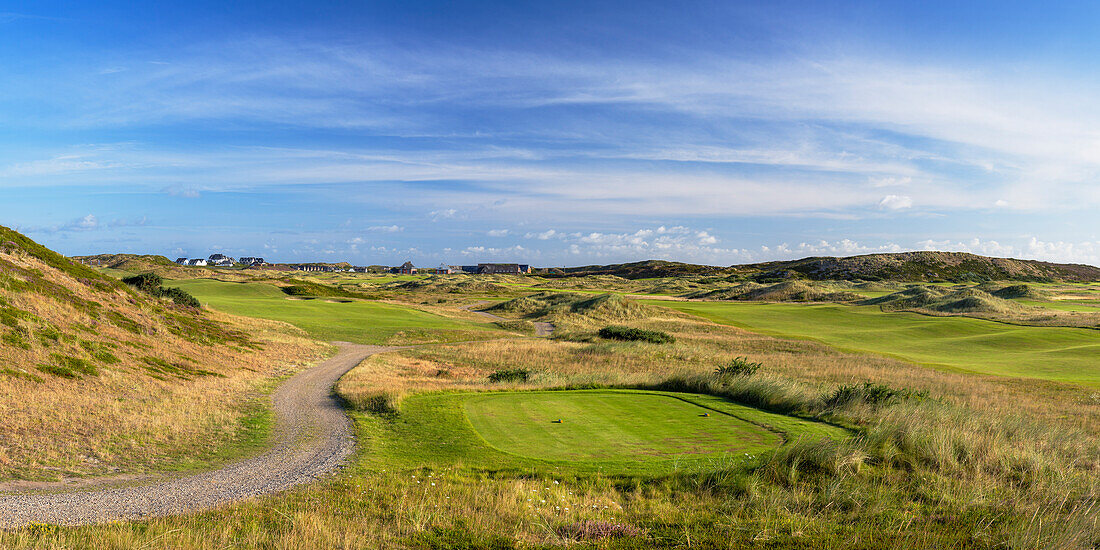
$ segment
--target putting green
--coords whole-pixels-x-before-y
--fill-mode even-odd
[[[357,414],[358,435],[365,462],[380,470],[419,468],[448,468],[458,464],[487,471],[601,472],[606,474],[663,475],[675,469],[708,470],[753,462],[764,451],[778,447],[785,441],[841,440],[850,436],[848,430],[828,424],[760,410],[714,396],[669,392],[606,389],[590,390],[471,393],[434,392],[411,395],[403,401],[398,415]],[[562,425],[550,422],[561,417]]]
[[[482,394],[465,399],[464,405],[466,416],[478,434],[492,446],[504,452],[535,459],[572,461],[633,459],[639,460],[713,456],[734,453],[754,453],[778,446],[784,440],[779,434],[729,414],[663,393],[608,391],[550,391]]]

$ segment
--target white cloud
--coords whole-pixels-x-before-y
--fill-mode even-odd
[[[94,214],[88,214],[61,224],[46,226],[39,226],[23,227],[19,229],[29,233],[89,232],[107,228],[116,228],[132,226],[143,226],[148,222],[145,217],[132,221],[117,219],[106,224],[102,223]]]
[[[487,235],[491,237],[504,237],[509,235],[510,231],[506,229],[494,229],[487,231]]]
[[[530,232],[525,234],[524,237],[528,239],[532,239],[533,238],[541,240],[548,240],[555,237],[559,238],[563,238],[564,234],[560,233],[553,229],[550,229],[543,232],[535,233]]]
[[[389,225],[387,226],[372,226],[368,227],[368,231],[375,232],[379,232],[394,233],[403,231],[405,229],[403,227],[396,225]]]
[[[234,159],[224,158],[209,179],[225,187],[310,182],[457,179],[501,183],[486,194],[499,196],[523,183],[533,196],[545,191],[562,199],[554,208],[567,211],[566,201],[601,196],[611,201],[630,198],[628,182],[645,169],[570,169],[539,161],[564,157],[725,164],[758,164],[814,172],[785,175],[785,181],[710,175],[744,197],[753,197],[754,186],[776,188],[751,206],[753,211],[787,213],[855,208],[873,201],[863,187],[906,187],[906,195],[923,207],[982,208],[994,202],[985,189],[954,198],[953,181],[924,163],[984,169],[992,176],[983,186],[1060,187],[1037,207],[1100,205],[1100,197],[1083,187],[1100,173],[1100,109],[1095,82],[1070,76],[1039,78],[1026,67],[930,65],[834,50],[758,60],[734,55],[695,56],[691,62],[578,61],[511,51],[433,50],[404,49],[385,44],[329,44],[261,38],[193,45],[156,64],[146,63],[89,83],[85,78],[63,78],[54,93],[61,121],[103,126],[164,121],[227,118],[323,127],[346,126],[385,128],[393,135],[465,137],[414,106],[433,104],[508,110],[550,105],[598,105],[611,109],[644,109],[678,125],[680,146],[668,149],[661,126],[628,120],[591,127],[571,118],[540,127],[539,139],[582,143],[573,151],[494,146],[478,151],[336,151],[326,159],[289,157],[283,165],[247,166],[233,172]],[[0,168],[0,177],[123,169],[102,160],[52,158]],[[661,188],[702,188],[674,206],[683,212],[709,214],[706,183],[681,180],[683,173],[672,170],[648,180]],[[699,115],[716,125],[733,124],[742,143],[716,144],[708,132],[692,130]],[[769,122],[766,129],[749,131],[734,123],[747,116]],[[55,71],[24,76],[24,82],[57,78]],[[88,62],[58,69],[84,75]],[[854,176],[845,181],[821,179],[820,175]],[[96,66],[120,66],[109,55]],[[445,211],[438,202],[430,206],[439,218]],[[586,141],[620,147],[585,147]],[[672,197],[662,192],[655,203]]]
[[[888,187],[905,187],[911,185],[914,179],[910,176],[899,177],[895,176],[874,176],[869,179],[869,184],[873,187],[877,188]]]
[[[891,194],[884,197],[878,203],[880,209],[893,210],[898,210],[910,208],[913,206],[913,201],[911,197]]]
[[[199,189],[191,185],[185,184],[173,184],[163,188],[162,191],[172,196],[188,198],[197,198],[201,197]]]
[[[451,209],[447,209],[432,211],[428,215],[433,221],[437,221],[443,219],[455,218],[458,214],[458,210],[452,208]]]
[[[1008,257],[1026,259],[1034,259],[1064,263],[1081,263],[1100,266],[1100,241],[1081,241],[1077,242],[1057,241],[1045,241],[1032,236],[1017,244],[1003,243],[996,240],[989,240],[974,238],[967,241],[937,240],[920,241],[917,246],[923,249],[963,252],[999,257]]]
[[[541,255],[536,251],[532,251],[520,245],[516,245],[509,247],[497,247],[469,246],[459,251],[459,254],[465,257],[478,259],[487,262],[499,261],[526,262]]]
[[[85,231],[97,229],[100,225],[96,216],[89,214],[62,226],[62,230],[66,230]]]

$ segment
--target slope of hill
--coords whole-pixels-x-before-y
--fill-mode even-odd
[[[147,271],[159,267],[173,267],[177,265],[164,256],[158,255],[114,254],[97,254],[86,256],[74,256],[72,260],[91,266],[104,267],[129,271]]]
[[[784,279],[896,281],[924,282],[941,281],[1056,281],[1077,282],[1100,281],[1100,267],[1077,264],[1061,264],[1032,260],[986,257],[968,253],[922,251],[842,257],[811,257],[797,260],[777,261],[721,267],[655,260],[620,264],[598,265],[564,268],[560,276],[612,275],[628,279],[716,275],[732,275],[736,278],[750,277],[762,282],[778,282]]]
[[[643,261],[620,264],[580,266],[580,267],[561,268],[559,276],[612,275],[627,279],[634,279],[685,276],[690,275],[711,275],[728,273],[732,270],[728,268],[659,260],[647,260]]]
[[[80,475],[139,469],[190,453],[212,453],[243,433],[240,419],[255,403],[257,384],[288,363],[314,355],[319,348],[289,327],[185,307],[136,291],[81,264],[76,263],[0,225],[0,410],[19,410],[20,414],[0,415],[0,478]]]
[[[1031,309],[1011,300],[999,297],[976,288],[967,288],[956,290],[943,289],[935,287],[914,286],[908,289],[884,296],[863,301],[867,305],[878,305],[885,311],[907,310],[912,311],[935,312],[949,314],[1016,314],[1025,312]]]
[[[981,281],[985,280],[1018,281],[1064,281],[1079,282],[1100,280],[1100,267],[1076,264],[1060,264],[1031,260],[986,257],[967,253],[923,251],[885,254],[875,254],[847,257],[814,257],[790,261],[780,261],[746,265],[736,268],[762,273],[790,274],[818,280],[854,279],[900,281]]]
[[[702,291],[685,294],[685,297],[697,299],[784,302],[839,302],[859,300],[864,296],[852,292],[840,291],[829,287],[831,283],[809,283],[795,280],[782,282],[772,285],[763,285],[758,283],[748,282],[739,285],[708,291]]]
[[[617,294],[603,294],[597,295],[567,292],[542,292],[494,304],[485,311],[509,317],[550,320],[557,325],[585,326],[607,322],[617,322],[644,318],[655,314],[655,308]]]

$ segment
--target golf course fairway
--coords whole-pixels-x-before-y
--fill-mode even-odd
[[[164,286],[181,288],[196,297],[202,304],[227,313],[287,322],[304,330],[315,338],[327,341],[344,341],[363,344],[392,344],[467,340],[490,334],[491,329],[489,325],[449,318],[394,304],[363,300],[315,298],[311,299],[293,299],[271,284],[227,282],[207,279],[166,280]]]
[[[845,350],[878,353],[946,370],[1067,382],[1092,387],[1100,386],[1100,330],[1081,328],[1023,326],[966,317],[938,317],[906,312],[884,312],[873,306],[739,302],[698,302],[648,301],[649,304],[670,308],[717,322],[771,335],[815,340]]]

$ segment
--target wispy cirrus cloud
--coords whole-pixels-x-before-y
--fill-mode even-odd
[[[997,228],[979,248],[1049,257],[1090,258],[1091,213],[1100,207],[1100,104],[1094,101],[1100,87],[1090,76],[1041,68],[1041,63],[995,61],[978,65],[948,58],[891,56],[883,50],[791,42],[773,51],[697,51],[677,56],[571,55],[557,51],[456,44],[445,48],[413,41],[287,39],[255,31],[216,41],[196,40],[182,47],[90,51],[71,61],[15,66],[0,84],[0,124],[19,130],[45,129],[74,141],[0,151],[0,189],[42,189],[43,194],[78,188],[80,197],[151,191],[171,209],[215,209],[226,219],[218,201],[240,201],[259,223],[303,225],[302,231],[352,231],[327,219],[327,211],[354,206],[371,214],[354,214],[358,230],[394,242],[378,247],[355,242],[354,254],[412,254],[413,243],[437,238],[434,251],[522,251],[539,257],[610,258],[665,256],[702,261],[767,258],[783,255],[901,250],[926,242],[950,248],[969,246],[978,229]],[[996,218],[1058,217],[1030,246],[1014,223]],[[265,208],[302,200],[312,201],[311,216],[260,216]],[[335,255],[345,250],[336,245],[284,242],[279,250]],[[80,138],[101,133],[121,136],[117,144],[88,145]],[[921,221],[933,215],[954,233],[928,233]],[[46,225],[58,232],[90,231],[75,223]],[[88,211],[76,203],[57,220]]]

